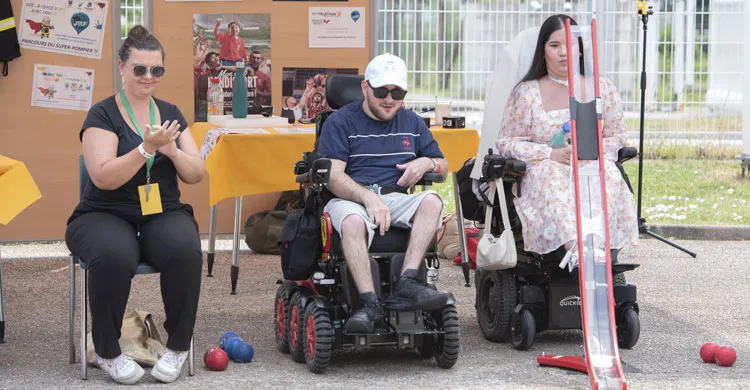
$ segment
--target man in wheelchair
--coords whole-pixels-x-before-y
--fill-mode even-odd
[[[331,171],[327,188],[336,196],[327,203],[324,209],[333,227],[341,237],[341,245],[347,265],[359,293],[358,306],[346,322],[345,332],[349,334],[374,333],[386,328],[383,306],[396,311],[423,310],[438,310],[448,304],[450,295],[433,289],[418,277],[418,270],[441,222],[443,201],[433,190],[408,195],[407,190],[419,182],[426,173],[440,173],[444,180],[447,174],[447,162],[422,118],[413,112],[401,109],[407,90],[407,74],[404,60],[385,53],[373,59],[368,66],[361,87],[364,98],[344,106],[329,116],[324,123],[317,147],[319,157],[331,159]],[[376,235],[383,236],[392,228],[411,229],[409,240],[399,278],[390,296],[381,303],[375,289],[368,250]]]

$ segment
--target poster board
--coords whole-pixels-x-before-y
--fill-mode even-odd
[[[99,59],[21,48],[21,56],[9,62],[9,73],[7,77],[0,76],[0,115],[2,122],[0,129],[0,154],[24,162],[39,188],[43,197],[19,215],[7,226],[0,226],[0,241],[63,239],[67,220],[79,199],[78,178],[78,157],[81,152],[81,146],[78,135],[87,111],[31,106],[34,71],[35,64],[50,64],[59,66],[92,69],[96,74],[92,97],[93,103],[113,94],[113,61],[111,56],[105,54]],[[11,0],[16,26],[19,32],[24,24],[22,17],[23,0]],[[112,28],[105,28],[101,52],[112,53]],[[111,9],[108,9],[106,21],[111,20]]]
[[[25,162],[39,187],[43,197],[15,219],[11,225],[0,228],[0,241],[63,239],[67,219],[78,202],[78,155],[82,152],[78,134],[87,112],[35,107],[30,106],[34,64],[50,64],[95,69],[96,79],[92,100],[97,102],[113,94],[113,58],[105,54],[99,60],[26,49],[21,49],[22,56],[10,62],[9,77],[0,77],[0,116],[4,122],[0,129],[0,154]],[[355,49],[309,49],[308,44],[308,6],[329,6],[364,7],[369,11],[369,2],[365,0],[351,0],[347,2],[306,2],[258,0],[190,2],[155,0],[152,6],[153,31],[166,51],[165,65],[169,70],[157,93],[158,97],[177,105],[192,125],[193,93],[193,52],[191,34],[193,14],[250,13],[269,13],[271,17],[271,41],[273,60],[271,66],[272,102],[275,115],[281,115],[282,69],[299,67],[322,68],[357,68],[362,74],[370,58],[370,15],[366,14],[366,47]],[[196,185],[180,184],[183,202],[192,204],[202,233],[209,232],[208,178]],[[278,193],[244,197],[242,223],[253,213],[273,207],[279,197]],[[232,233],[234,201],[219,202],[217,233]],[[112,29],[107,28],[103,42],[102,53],[112,53]],[[17,27],[21,22],[22,0],[11,0]],[[110,8],[108,19],[113,15]]]

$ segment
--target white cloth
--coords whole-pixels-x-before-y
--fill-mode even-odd
[[[486,92],[485,109],[483,116],[483,121],[480,132],[480,140],[476,158],[476,162],[470,175],[474,179],[479,179],[481,175],[481,168],[484,157],[489,149],[493,149],[493,153],[497,153],[495,145],[502,120],[505,106],[508,98],[514,87],[528,71],[531,65],[540,28],[535,26],[521,32],[499,52],[496,71],[488,79]]]

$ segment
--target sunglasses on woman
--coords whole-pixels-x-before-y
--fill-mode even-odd
[[[150,74],[154,77],[159,78],[163,76],[165,72],[165,67],[160,65],[154,65],[150,67]],[[140,77],[145,76],[148,71],[149,73],[149,68],[144,65],[134,65],[133,68],[133,72],[135,76]]]
[[[403,100],[408,92],[401,89],[396,88],[390,91],[386,86],[376,88],[371,85],[368,80],[368,85],[372,90],[375,97],[379,99],[383,99],[387,97],[389,93],[394,100]]]

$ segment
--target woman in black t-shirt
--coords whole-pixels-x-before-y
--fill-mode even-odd
[[[168,333],[167,349],[152,370],[152,376],[163,382],[172,382],[179,376],[191,343],[200,291],[202,261],[201,242],[191,206],[181,203],[177,178],[188,184],[200,183],[205,173],[205,167],[183,116],[177,106],[152,97],[165,72],[163,47],[142,25],[132,28],[119,51],[119,67],[124,79],[123,91],[96,104],[89,111],[80,133],[86,167],[91,179],[84,187],[80,202],[69,219],[66,234],[66,242],[70,250],[88,266],[93,341],[98,363],[116,382],[130,384],[137,382],[145,372],[136,362],[122,355],[118,342],[132,278],[139,262],[147,262],[160,272],[161,288],[166,315],[165,328]]]

